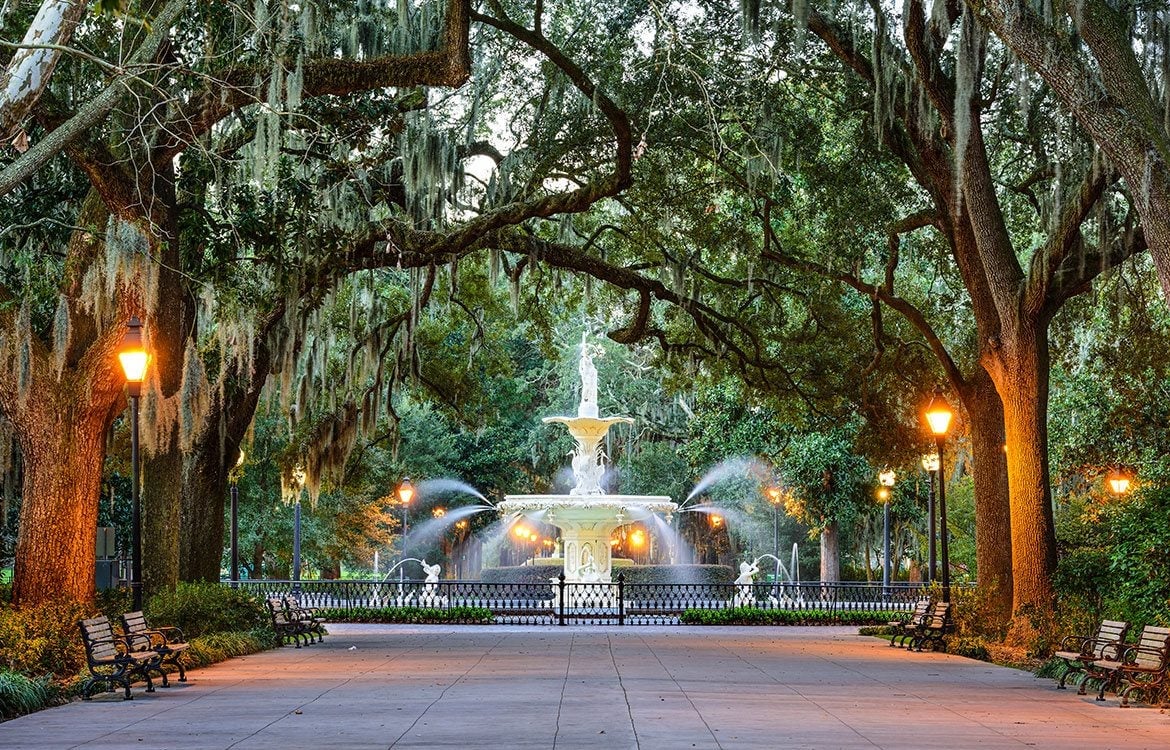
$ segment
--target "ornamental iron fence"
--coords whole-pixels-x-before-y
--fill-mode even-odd
[[[413,607],[448,611],[465,606],[490,610],[494,623],[558,625],[577,624],[661,625],[678,624],[684,611],[743,608],[814,613],[827,620],[836,613],[910,611],[918,600],[929,596],[929,589],[920,583],[827,582],[728,584],[627,584],[621,574],[614,583],[570,583],[558,578],[546,583],[512,583],[454,580],[245,580],[224,582],[263,597],[295,596],[305,607],[351,610]]]

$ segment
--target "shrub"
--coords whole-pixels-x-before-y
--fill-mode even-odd
[[[251,654],[279,645],[274,633],[270,629],[262,628],[247,632],[218,632],[194,638],[189,641],[190,647],[180,655],[185,667],[207,666],[233,657]]]
[[[52,675],[61,678],[76,674],[86,662],[77,626],[77,621],[93,615],[93,610],[85,605],[71,601],[61,601],[23,608],[0,607],[0,668],[33,676]]]
[[[407,607],[366,608],[343,609],[339,608],[323,608],[317,610],[317,615],[328,622],[436,624],[491,624],[494,620],[491,612],[488,608],[457,606],[446,610],[431,608]]]
[[[61,690],[48,675],[37,678],[31,678],[16,672],[0,670],[0,720],[4,720],[39,710],[56,702],[61,694]]]
[[[867,625],[884,624],[896,618],[901,613],[893,611],[823,610],[786,610],[780,609],[770,610],[746,607],[708,610],[694,609],[685,610],[680,616],[680,623],[691,625]]]
[[[981,637],[957,637],[947,640],[947,651],[953,654],[983,661],[992,661],[987,641]]]
[[[263,628],[268,620],[263,601],[241,589],[236,589],[216,583],[181,583],[172,591],[165,591],[150,597],[145,607],[147,616],[152,625],[166,625],[180,628],[189,640],[206,634],[224,632],[247,632]]]

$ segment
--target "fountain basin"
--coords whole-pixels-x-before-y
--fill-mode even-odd
[[[498,507],[502,515],[524,515],[540,522],[556,526],[561,530],[565,580],[571,583],[608,583],[612,581],[612,562],[609,542],[614,530],[627,523],[646,519],[657,513],[668,517],[679,507],[667,496],[617,495],[508,495]]]

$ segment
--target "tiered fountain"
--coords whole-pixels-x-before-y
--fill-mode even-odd
[[[648,519],[654,514],[662,514],[668,518],[679,507],[666,496],[608,495],[601,486],[606,457],[601,449],[602,442],[613,424],[622,423],[633,424],[629,417],[599,417],[597,401],[597,371],[593,361],[593,350],[583,334],[580,352],[581,399],[576,417],[546,417],[544,423],[563,423],[578,443],[571,461],[576,483],[568,495],[509,495],[498,506],[503,516],[522,515],[556,526],[561,530],[565,581],[569,583],[609,583],[612,579],[612,563],[610,553],[610,538],[615,529],[627,523]]]

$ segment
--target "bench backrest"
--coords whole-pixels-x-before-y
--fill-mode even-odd
[[[117,658],[119,653],[115,645],[115,635],[107,617],[105,615],[79,621],[79,627],[88,658],[92,661],[105,661]]]
[[[135,611],[126,613],[122,615],[123,626],[126,634],[141,634],[149,630],[143,612],[139,611]]]
[[[266,601],[267,606],[273,619],[274,623],[279,624],[289,623],[289,620],[283,598],[279,597],[269,597]]]
[[[1170,628],[1151,626],[1146,626],[1143,630],[1135,651],[1133,664],[1146,668],[1157,669],[1165,666],[1170,655]]]
[[[917,602],[908,622],[915,624],[920,624],[924,621],[931,606],[931,601],[928,599],[922,599]]]
[[[949,624],[950,616],[951,603],[941,601],[934,604],[926,621],[926,627],[933,629],[941,629],[945,627]]]
[[[1115,658],[1116,646],[1123,643],[1129,631],[1129,626],[1128,622],[1104,620],[1099,628],[1096,638],[1088,644],[1092,656],[1096,659],[1102,659]]]

